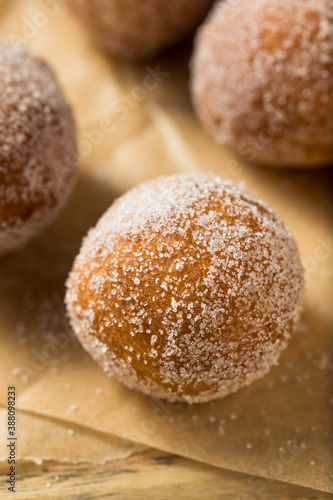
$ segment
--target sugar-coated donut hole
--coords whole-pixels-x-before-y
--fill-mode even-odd
[[[296,245],[284,223],[265,203],[244,189],[213,175],[175,175],[143,183],[117,200],[88,234],[75,261],[67,283],[66,304],[73,329],[85,348],[107,373],[116,377],[127,386],[151,395],[175,401],[203,402],[232,393],[264,375],[276,361],[298,324],[302,306],[303,274]]]
[[[75,127],[72,115],[53,74],[50,68],[39,56],[29,49],[12,43],[1,38],[0,43],[0,226],[0,256],[19,248],[48,225],[64,203],[71,189],[75,175],[76,153]]]
[[[90,34],[98,46],[114,55],[131,59],[145,59],[153,56],[163,49],[180,41],[190,34],[204,18],[213,3],[213,0],[198,0],[194,2],[190,0],[69,0],[68,6]]]
[[[192,91],[195,108],[206,129],[222,144],[230,145],[248,160],[273,166],[314,167],[333,163],[333,3],[329,0],[254,0],[248,1],[219,2],[197,35],[192,64]]]

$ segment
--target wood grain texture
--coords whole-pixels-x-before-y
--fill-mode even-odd
[[[97,500],[110,497],[115,500],[169,500],[173,499],[242,500],[327,500],[332,499],[332,495],[305,488],[231,472],[216,468],[152,449],[151,449],[122,460],[101,466],[84,465],[61,465],[55,462],[46,462],[42,465],[37,465],[30,462],[19,462],[18,467],[19,474],[15,496],[7,492],[2,474],[0,485],[0,499],[13,498],[17,500],[47,499],[86,500]],[[0,467],[0,474],[6,473],[6,464],[2,463]]]

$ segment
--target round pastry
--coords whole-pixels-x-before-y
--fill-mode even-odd
[[[0,256],[19,248],[48,225],[65,201],[73,184],[76,161],[76,151],[75,128],[72,115],[52,72],[46,63],[31,50],[2,39],[0,43]]]
[[[230,145],[249,160],[274,166],[313,167],[333,163],[333,3],[329,0],[253,0],[249,1],[235,0],[231,4],[225,1],[218,4],[199,33],[192,61],[192,95],[197,112],[207,130],[222,144]]]
[[[212,4],[214,0],[198,0],[194,1],[188,0],[70,0],[67,6],[78,16],[97,44],[102,48],[117,56],[128,58],[139,59],[151,57],[164,48],[173,45],[188,36],[204,18]]]
[[[67,282],[66,304],[73,329],[83,346],[108,374],[113,375],[126,385],[150,395],[174,401],[203,402],[232,393],[263,376],[277,360],[298,324],[302,307],[303,273],[296,245],[284,223],[267,205],[250,192],[214,175],[174,175],[143,183],[120,198],[111,206],[85,238]]]

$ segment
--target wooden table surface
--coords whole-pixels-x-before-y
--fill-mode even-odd
[[[325,500],[332,499],[333,495],[276,481],[269,481],[223,470],[152,449],[137,453],[126,459],[104,465],[75,464],[64,464],[48,461],[40,465],[29,462],[20,461],[17,465],[18,475],[15,494],[8,493],[4,475],[9,467],[4,463],[0,464],[0,499],[13,498],[20,500],[45,499],[67,499],[90,500],[106,498],[117,500],[168,500],[172,499],[239,500]]]

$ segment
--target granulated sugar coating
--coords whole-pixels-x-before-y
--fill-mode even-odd
[[[192,64],[192,91],[194,103],[200,118],[207,129],[219,143],[230,145],[249,160],[279,166],[309,167],[333,163],[333,2],[329,0],[234,0],[218,3],[197,37]]]
[[[5,40],[0,40],[0,256],[20,247],[35,235],[50,222],[65,201],[73,184],[76,160],[75,128],[72,115],[52,72],[45,62],[28,49]]]
[[[117,200],[102,217],[95,228],[90,230],[76,259],[67,283],[67,308],[74,331],[85,348],[107,373],[116,377],[127,386],[151,395],[175,401],[203,402],[232,393],[265,374],[276,361],[298,324],[302,308],[303,274],[296,245],[284,223],[268,206],[253,194],[230,182],[212,175],[174,175],[143,183]]]
[[[213,3],[213,0],[198,0],[194,2],[190,0],[71,0],[66,4],[82,22],[98,45],[111,53],[121,57],[141,59],[151,57],[164,48],[176,43],[190,34],[204,18]]]

